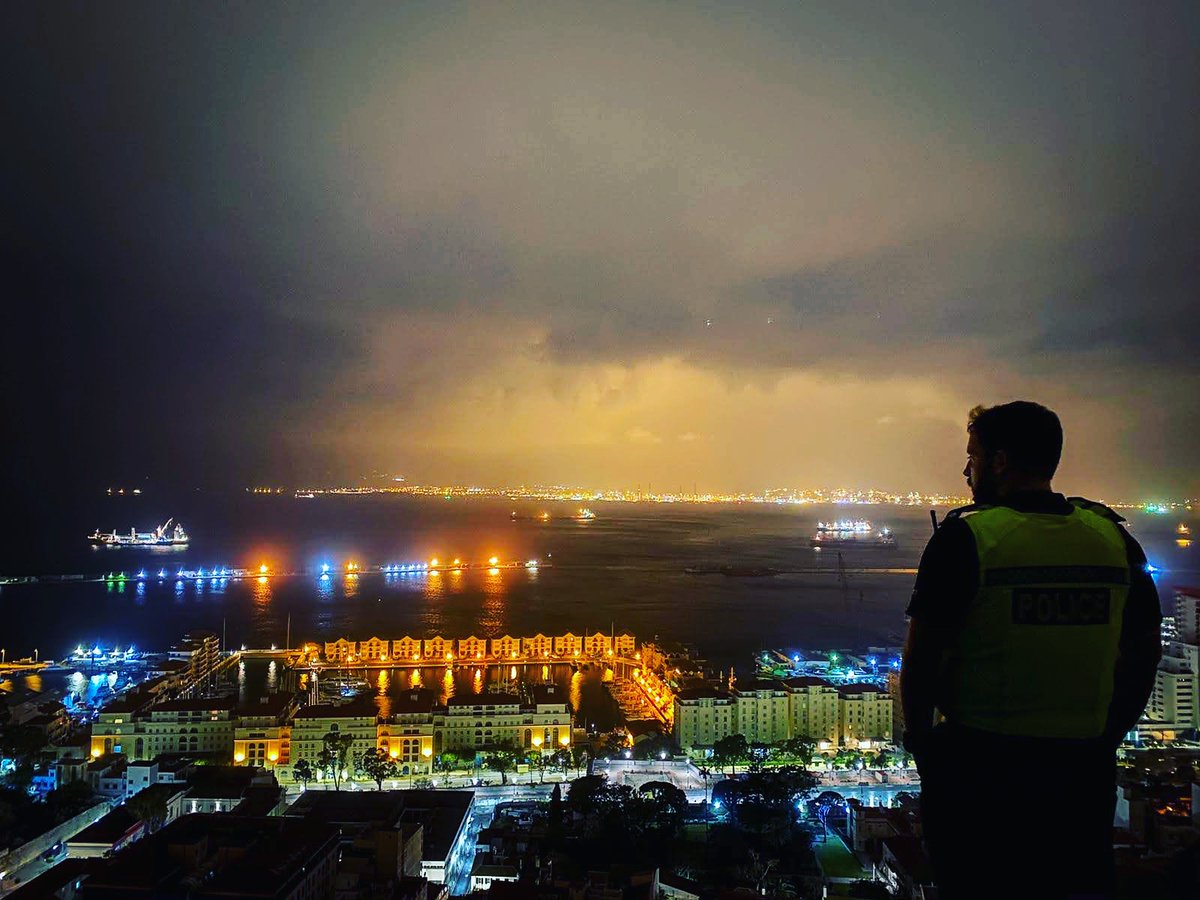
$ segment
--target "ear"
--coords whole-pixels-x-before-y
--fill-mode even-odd
[[[1003,474],[1009,466],[1007,454],[1006,450],[1000,449],[993,454],[991,459],[992,469],[996,474]]]

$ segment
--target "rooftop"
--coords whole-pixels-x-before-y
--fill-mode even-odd
[[[296,817],[337,825],[348,824],[378,824],[384,827],[391,827],[407,823],[422,825],[424,830],[424,859],[444,859],[449,855],[455,838],[469,813],[475,797],[474,792],[445,790],[405,790],[348,792],[307,791],[283,813],[285,817]]]
[[[766,679],[751,679],[740,680],[735,687],[735,691],[739,693],[747,693],[753,691],[762,691],[766,690],[775,691],[781,691],[785,689],[784,685],[781,681]]]
[[[825,679],[809,676],[802,676],[785,679],[781,682],[786,688],[793,689],[800,689],[814,687],[832,687],[831,683]]]
[[[448,702],[449,707],[466,707],[512,705],[520,705],[522,701],[520,697],[516,695],[503,693],[485,693],[481,694],[462,695],[451,697]]]
[[[197,698],[186,698],[167,701],[151,707],[147,712],[179,712],[230,711],[236,707],[236,698],[231,697]]]
[[[709,685],[698,685],[686,688],[676,693],[676,699],[683,701],[703,699],[707,698],[712,699],[730,699],[732,695],[724,689]]]
[[[66,843],[75,844],[87,844],[110,845],[115,844],[127,833],[140,824],[140,820],[124,805],[117,807],[80,831],[68,838]]]
[[[864,694],[883,694],[885,695],[889,693],[886,688],[876,685],[862,683],[860,684],[841,685],[837,686],[838,693],[842,696]]]
[[[296,714],[294,718],[300,720],[330,718],[365,718],[378,716],[378,707],[373,696],[368,695],[358,697],[346,704],[316,704],[303,707]]]
[[[88,897],[114,898],[140,895],[208,897],[213,896],[270,897],[292,896],[312,864],[336,852],[337,829],[321,823],[279,818],[256,818],[223,814],[200,814],[181,817],[155,834],[120,852],[87,881]],[[192,860],[204,862],[207,871],[200,872]]]
[[[417,689],[407,691],[399,696],[392,699],[390,711],[394,714],[419,713],[427,713],[431,711],[436,702],[436,696],[433,691],[426,689]]]
[[[241,705],[237,707],[238,716],[249,717],[279,717],[296,701],[296,696],[291,693],[284,692],[267,695]]]

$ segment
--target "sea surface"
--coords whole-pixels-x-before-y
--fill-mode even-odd
[[[4,576],[151,572],[147,581],[15,584],[0,586],[0,643],[10,659],[33,654],[61,659],[78,645],[164,649],[185,631],[202,627],[224,635],[227,646],[261,647],[346,638],[453,637],[629,631],[641,641],[657,638],[691,643],[715,668],[749,670],[754,651],[769,647],[804,649],[894,646],[900,642],[913,579],[910,573],[863,572],[859,569],[913,569],[931,530],[928,510],[914,507],[732,504],[589,503],[597,518],[585,522],[574,518],[581,503],[539,503],[478,498],[439,499],[384,495],[295,498],[289,495],[197,494],[167,501],[150,496],[101,498],[48,532],[36,569],[6,559]],[[1176,527],[1185,520],[1200,537],[1200,522],[1170,516],[1130,515],[1133,530],[1159,569],[1160,594],[1167,609],[1172,585],[1200,583],[1200,549],[1177,542]],[[895,548],[841,551],[842,578],[836,553],[809,548],[817,520],[864,518],[895,531]],[[93,548],[85,538],[94,528],[148,531],[172,515],[181,520],[193,538],[187,548],[162,550]],[[477,565],[491,558],[541,561],[537,569],[477,567],[456,573],[386,575],[372,570],[381,565],[458,559]],[[154,577],[158,571],[236,566],[255,569],[264,564],[274,573],[305,570],[305,575],[196,582]],[[688,574],[685,568],[722,566],[769,567],[786,573],[763,578]],[[345,564],[352,561],[362,567],[357,577],[345,577]],[[318,576],[324,564],[331,566],[331,577]]]

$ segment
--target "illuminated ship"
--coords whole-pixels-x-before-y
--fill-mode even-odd
[[[590,508],[580,508],[574,518],[581,521],[588,521],[596,518],[595,514]]]
[[[815,549],[876,549],[896,546],[896,539],[890,529],[885,526],[876,531],[870,523],[864,520],[856,520],[851,522],[840,522],[818,523],[817,531],[810,540],[810,546]]]
[[[173,519],[169,519],[152,532],[140,533],[131,528],[128,534],[114,532],[102,533],[97,529],[89,538],[92,543],[108,547],[157,546],[186,546],[189,542],[189,536],[178,522],[171,528]]]
[[[839,536],[853,534],[870,534],[873,529],[872,524],[866,520],[844,520],[824,522],[818,520],[817,527],[817,534],[823,534],[827,533]]]

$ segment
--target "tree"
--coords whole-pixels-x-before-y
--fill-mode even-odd
[[[562,838],[563,806],[561,784],[555,784],[552,793],[549,804],[547,826],[547,835],[551,845],[555,844]]]
[[[501,774],[502,785],[507,785],[506,773],[512,771],[515,767],[516,753],[510,748],[498,747],[489,751],[484,759],[485,766]]]
[[[571,758],[572,766],[577,774],[589,765],[591,754],[586,746],[575,745],[571,749]]]
[[[565,778],[566,775],[572,763],[572,754],[567,748],[559,748],[550,758],[550,763],[553,768],[559,770]]]
[[[316,774],[311,763],[300,757],[293,766],[293,775],[294,779],[301,782],[306,790],[307,784],[314,780]]]
[[[126,800],[126,806],[132,814],[145,823],[148,832],[153,833],[165,823],[169,812],[166,799],[159,790],[143,790]]]
[[[749,756],[749,744],[746,738],[740,734],[733,734],[716,741],[713,748],[713,760],[723,772],[726,766],[736,767],[739,762],[744,762]]]
[[[335,732],[328,732],[323,739],[323,748],[318,755],[316,763],[318,770],[325,772],[333,782],[335,792],[339,790],[343,775],[349,764],[351,748],[354,740],[353,735]]]
[[[745,829],[778,845],[786,839],[796,821],[796,810],[816,783],[813,775],[797,766],[784,766],[777,768],[750,772],[738,780],[722,782],[723,796],[734,817]]]
[[[597,752],[598,756],[602,758],[617,758],[624,755],[628,749],[626,733],[619,731],[613,731],[604,735]]]
[[[31,767],[36,758],[46,744],[45,734],[33,726],[19,725],[9,725],[0,730],[0,755],[14,760],[17,767],[24,765]]]
[[[812,757],[815,749],[815,742],[807,737],[799,736],[783,740],[776,745],[778,757],[783,761],[795,763],[806,769]]]
[[[357,768],[366,776],[377,784],[377,790],[382,790],[382,785],[385,780],[397,778],[399,771],[399,766],[383,748],[376,747],[363,751],[357,758]]]
[[[640,789],[640,795],[646,802],[647,828],[664,836],[674,836],[682,828],[688,807],[688,801],[685,792],[670,782],[662,781],[645,782]]]

